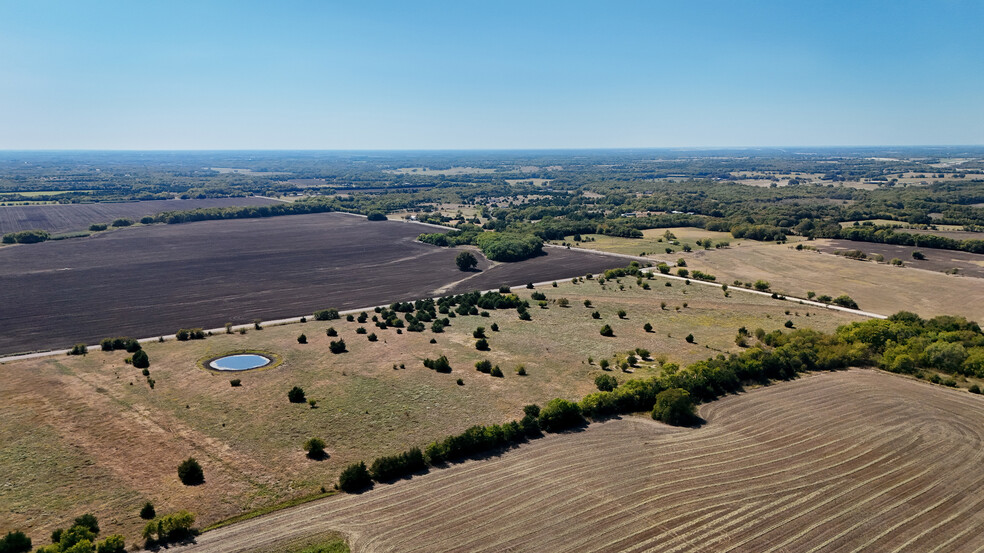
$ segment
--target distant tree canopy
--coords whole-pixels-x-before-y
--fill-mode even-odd
[[[471,252],[463,251],[458,254],[455,259],[455,262],[459,270],[464,271],[470,270],[476,267],[478,263],[477,259]]]

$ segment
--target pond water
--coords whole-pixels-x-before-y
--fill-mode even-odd
[[[222,357],[211,361],[208,365],[213,369],[223,371],[240,371],[258,368],[265,366],[271,363],[271,359],[261,355],[253,354],[239,354]]]

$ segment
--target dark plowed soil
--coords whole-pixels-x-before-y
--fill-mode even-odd
[[[838,239],[829,241],[830,247],[820,247],[821,251],[832,253],[837,251],[860,250],[870,257],[875,254],[882,254],[887,262],[894,258],[901,259],[906,266],[941,272],[950,271],[956,267],[958,274],[980,278],[984,278],[984,255],[960,251],[874,243]],[[913,251],[920,251],[926,258],[918,261],[911,256]]]
[[[170,334],[183,327],[215,328],[229,321],[237,323],[294,316],[329,307],[354,308],[456,292],[574,276],[627,264],[624,259],[579,251],[548,248],[545,255],[519,263],[498,264],[491,268],[483,257],[479,273],[461,273],[453,262],[458,251],[415,242],[419,233],[435,231],[430,227],[404,222],[368,222],[364,218],[337,213],[140,227],[89,238],[10,247],[0,250],[0,354],[67,347],[78,342],[97,343],[102,337],[124,335],[139,337]]]
[[[182,211],[205,208],[240,206],[258,206],[279,203],[275,200],[255,197],[215,198],[180,200],[157,200],[133,202],[77,204],[26,205],[4,206],[0,207],[0,234],[33,229],[45,230],[53,234],[86,230],[92,223],[109,223],[118,218],[128,218],[133,220],[167,211]]]

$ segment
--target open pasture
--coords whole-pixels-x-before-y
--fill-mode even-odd
[[[217,328],[227,322],[241,323],[303,315],[325,307],[350,308],[435,296],[451,290],[470,290],[574,276],[627,264],[622,258],[548,247],[546,255],[522,262],[491,265],[482,257],[481,272],[460,273],[454,263],[457,251],[415,242],[420,232],[434,232],[433,227],[396,221],[376,222],[338,212],[258,219],[208,221],[175,225],[153,225],[94,236],[83,240],[48,242],[0,249],[0,354],[63,348],[79,342],[94,343],[107,336],[127,335],[141,337],[172,334],[181,327]]]
[[[53,234],[62,232],[86,230],[92,223],[109,223],[118,218],[128,218],[133,220],[167,211],[183,211],[202,208],[269,205],[279,202],[270,199],[257,197],[238,197],[234,198],[215,198],[180,200],[153,200],[136,202],[71,204],[0,206],[0,234],[33,229],[45,230]]]
[[[0,369],[0,462],[7,477],[0,490],[0,533],[19,527],[37,538],[85,511],[95,512],[105,526],[133,538],[142,526],[136,511],[148,499],[162,512],[185,508],[197,512],[201,526],[286,500],[317,494],[322,486],[330,488],[344,465],[421,446],[477,424],[501,423],[518,418],[524,405],[561,397],[578,399],[594,390],[602,359],[625,362],[626,352],[645,347],[653,356],[624,371],[608,371],[620,382],[659,373],[661,360],[683,364],[738,350],[734,340],[737,328],[783,330],[785,321],[825,331],[857,319],[852,314],[797,306],[758,295],[735,293],[726,298],[719,288],[673,281],[669,288],[656,276],[647,291],[629,277],[599,285],[598,280],[539,287],[549,301],[546,310],[531,302],[531,321],[521,321],[515,310],[492,310],[489,317],[458,315],[442,333],[377,328],[372,322],[318,321],[250,329],[246,335],[221,333],[203,340],[144,344],[154,388],[140,370],[124,363],[126,352],[91,351],[85,356],[57,356],[8,362]],[[197,362],[242,349],[275,352],[284,362],[275,368],[229,374],[200,369]],[[186,488],[178,482],[174,468],[190,455],[204,465],[206,484]],[[330,458],[320,461],[307,460],[301,446],[310,436],[325,439]],[[421,360],[446,355],[453,371],[445,375],[425,368]],[[299,385],[318,408],[287,402],[287,390]],[[504,378],[476,372],[475,362],[485,359],[501,367]],[[473,330],[484,326],[490,351],[477,351]],[[347,353],[331,354],[329,343],[345,340]],[[614,337],[599,336],[602,323],[614,328]],[[519,296],[529,300],[533,291],[518,286]],[[327,327],[334,327],[339,337],[326,337]],[[568,298],[570,307],[559,307],[559,298]],[[232,378],[241,379],[240,388],[229,385]],[[521,363],[528,375],[515,374]],[[304,332],[307,344],[297,343]]]
[[[632,417],[591,425],[587,430],[547,437],[488,460],[470,461],[357,495],[330,498],[203,534],[180,552],[209,553],[268,550],[283,540],[334,529],[348,536],[353,552],[426,551],[742,552],[871,551],[979,551],[984,542],[978,529],[984,521],[984,499],[978,492],[984,481],[979,459],[984,442],[984,399],[867,369],[814,375],[725,398],[700,408],[707,424],[699,430],[674,428]]]

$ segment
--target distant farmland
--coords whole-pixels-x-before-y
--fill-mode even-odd
[[[129,218],[134,220],[166,211],[182,211],[202,208],[269,205],[279,202],[267,198],[251,197],[239,197],[237,198],[217,198],[178,200],[156,200],[133,202],[111,203],[28,205],[0,206],[0,234],[32,229],[41,229],[53,233],[86,230],[92,223],[109,223],[118,218]]]
[[[461,273],[453,263],[457,251],[414,242],[417,235],[433,228],[406,222],[372,222],[346,214],[330,213],[258,219],[217,221],[141,227],[84,239],[0,248],[0,354],[71,346],[77,342],[93,343],[110,335],[148,336],[170,334],[182,327],[218,327],[228,321],[239,323],[298,315],[329,307],[348,308],[415,299],[449,291],[463,291],[580,275],[627,264],[623,258],[549,247],[547,255],[519,263],[499,264],[480,273]]]
[[[353,552],[426,551],[736,552],[875,551],[980,551],[984,475],[979,464],[984,438],[984,402],[982,398],[874,371],[853,371],[814,375],[723,399],[700,409],[708,424],[700,430],[677,429],[636,417],[591,425],[585,432],[552,435],[490,460],[471,461],[357,495],[331,498],[206,533],[180,552],[208,553],[268,551],[277,543],[335,529],[350,538]]]

